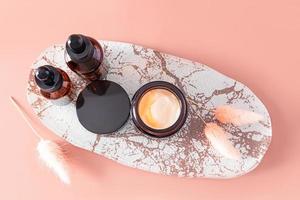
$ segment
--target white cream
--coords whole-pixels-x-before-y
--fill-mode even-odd
[[[152,89],[142,96],[139,102],[138,111],[139,111],[139,115],[143,122],[148,126],[155,129],[165,129],[171,126],[176,122],[179,117],[181,111],[181,107],[179,99],[171,92],[165,89]]]

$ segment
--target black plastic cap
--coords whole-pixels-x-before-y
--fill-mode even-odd
[[[84,63],[88,62],[92,59],[94,52],[94,47],[89,38],[86,36],[79,34],[73,34],[69,36],[66,43],[66,50],[72,61],[78,64],[81,63],[81,64]]]
[[[70,49],[75,53],[81,53],[85,50],[86,46],[85,42],[84,41],[84,36],[83,36],[79,34],[74,34],[70,35],[67,41],[67,44]]]
[[[35,71],[35,81],[39,88],[47,92],[53,92],[58,90],[61,88],[63,80],[61,75],[59,71],[54,67],[49,65],[43,65],[45,66],[38,67]]]
[[[94,133],[99,134],[105,134],[114,132],[120,129],[127,121],[130,115],[130,100],[127,93],[123,87],[116,83],[111,81],[105,80],[97,80],[93,81],[82,90],[78,96],[76,102],[76,111],[78,119],[83,126],[88,130]]]
[[[53,71],[49,70],[50,69],[44,66],[40,67],[36,70],[36,78],[41,81],[46,82],[53,82],[54,76],[54,75]]]

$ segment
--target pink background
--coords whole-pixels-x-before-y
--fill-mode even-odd
[[[299,76],[300,68],[300,0],[233,0],[219,1],[215,0],[181,1],[167,0],[135,1],[131,0],[81,1],[72,1],[54,0],[45,2],[29,0],[25,1],[10,0],[8,1],[0,0],[0,25],[1,29],[0,48],[1,85],[0,114],[1,137],[0,150],[0,199],[23,199],[27,200],[44,199],[144,199],[269,199],[299,199],[300,173],[300,133],[299,124],[300,80]],[[190,179],[162,176],[133,169],[123,166],[92,153],[74,147],[70,147],[70,158],[73,184],[69,186],[65,186],[45,168],[38,161],[35,150],[37,140],[8,100],[8,95],[15,95],[33,116],[25,98],[26,83],[30,65],[43,49],[54,43],[63,43],[70,33],[83,33],[99,39],[115,40],[131,42],[189,59],[202,62],[248,85],[263,100],[270,112],[273,124],[273,139],[269,150],[260,166],[250,174],[231,180]],[[46,138],[55,138],[53,134],[41,126],[38,120],[34,117],[35,124]]]

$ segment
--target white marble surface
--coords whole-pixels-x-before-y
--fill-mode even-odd
[[[152,138],[141,133],[134,125],[130,117],[124,127],[115,133],[104,135],[96,135],[84,129],[79,122],[76,115],[75,104],[76,96],[87,83],[68,69],[64,61],[64,45],[55,45],[47,48],[37,59],[31,68],[35,68],[41,65],[48,64],[61,68],[68,73],[73,83],[72,94],[73,101],[69,104],[64,106],[57,106],[41,96],[33,80],[32,70],[29,79],[27,97],[30,104],[43,123],[56,134],[72,144],[104,156],[124,165],[152,172],[170,175],[189,177],[228,178],[242,175],[254,169],[261,161],[271,141],[272,134],[270,117],[263,103],[244,85],[202,64],[183,59],[131,44],[108,41],[99,41],[103,45],[105,56],[104,65],[107,72],[106,79],[119,83],[127,92],[131,98],[137,89],[146,83],[156,80],[163,80],[173,83],[185,93],[189,105],[187,121],[180,131],[171,137],[163,138]],[[230,139],[234,145],[242,154],[242,159],[237,161],[224,158],[210,145],[203,133],[203,124],[199,116],[203,118],[208,122],[215,121],[211,111],[216,105],[229,104],[239,108],[251,110],[264,116],[264,122],[240,127],[229,125],[222,126],[230,135]]]

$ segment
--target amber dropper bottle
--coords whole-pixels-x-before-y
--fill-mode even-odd
[[[58,68],[48,65],[38,67],[35,71],[35,81],[40,90],[41,95],[48,99],[53,100],[62,99],[60,98],[65,97],[69,95],[71,90],[71,82],[69,77],[66,72]]]
[[[101,65],[103,61],[103,50],[100,44],[94,39],[90,37],[79,34],[73,34],[69,36],[69,37],[66,43],[65,60],[69,68],[83,78],[93,81],[99,79],[103,74],[103,68]]]

